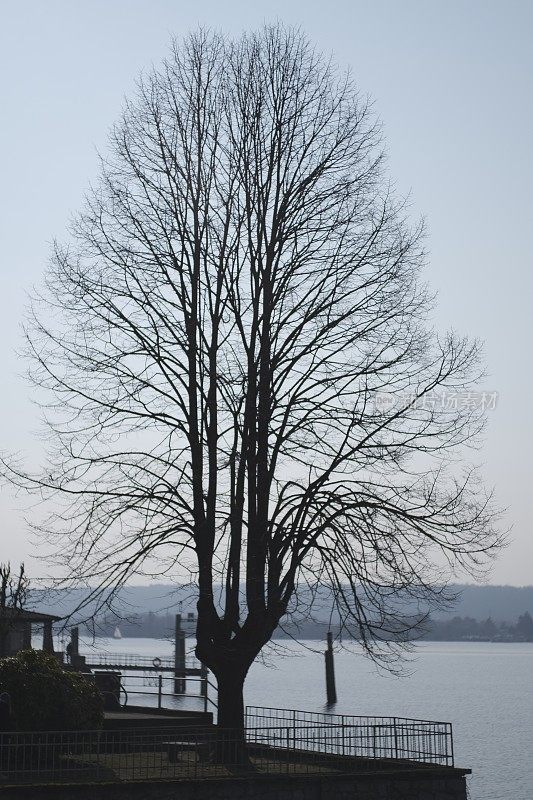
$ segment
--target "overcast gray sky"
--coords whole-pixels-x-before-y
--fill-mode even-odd
[[[493,2],[477,0],[349,0],[337,1],[287,0],[258,4],[243,1],[123,0],[1,0],[0,7],[1,116],[0,135],[0,362],[3,387],[0,396],[0,449],[36,454],[37,414],[14,351],[21,345],[20,326],[27,291],[43,277],[52,237],[63,237],[70,214],[81,206],[84,190],[97,173],[96,149],[105,152],[107,133],[140,71],[165,56],[172,35],[181,36],[201,23],[233,34],[277,19],[300,26],[321,49],[333,53],[339,63],[352,66],[360,90],[373,96],[386,134],[390,173],[400,193],[411,193],[413,215],[425,214],[428,225],[429,263],[426,278],[439,295],[435,323],[484,340],[488,375],[484,388],[499,391],[499,406],[490,412],[486,444],[480,455],[488,485],[493,485],[513,527],[511,544],[496,564],[490,580],[495,583],[533,584],[533,563],[531,462],[533,450],[531,352],[533,177],[532,142],[533,4],[530,0]],[[22,502],[5,489],[0,492],[1,560],[26,560],[34,576],[48,573],[36,562],[21,511]]]

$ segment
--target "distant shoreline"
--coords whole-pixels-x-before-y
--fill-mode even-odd
[[[411,644],[426,643],[456,643],[473,644],[477,643],[506,644],[529,644],[533,643],[533,639],[511,638],[448,638],[416,637],[409,640]],[[305,633],[298,636],[282,635],[284,634],[272,636],[272,641],[321,641],[325,642],[325,636],[306,634]],[[170,635],[156,635],[139,632],[123,634],[120,640],[114,641],[126,641],[130,639],[150,639],[160,641],[173,641]],[[114,639],[112,635],[104,633],[100,633],[96,638]],[[344,637],[345,641],[356,642],[361,640]],[[193,635],[188,635],[187,639],[194,638]]]

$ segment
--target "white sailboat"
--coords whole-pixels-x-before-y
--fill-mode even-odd
[[[113,638],[116,639],[121,639],[122,637],[121,631],[120,630],[118,626],[117,625],[113,634]]]

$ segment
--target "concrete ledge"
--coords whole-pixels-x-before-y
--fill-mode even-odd
[[[454,768],[425,768],[406,771],[374,774],[311,776],[236,776],[220,779],[188,780],[165,782],[161,781],[81,784],[64,784],[0,787],[0,797],[4,800],[202,800],[467,800],[465,777],[471,770]]]

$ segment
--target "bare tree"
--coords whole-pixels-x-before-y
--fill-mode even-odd
[[[233,42],[201,31],[177,45],[163,67],[144,77],[114,131],[100,182],[74,224],[71,244],[56,247],[45,290],[37,301],[28,330],[34,382],[52,392],[47,418],[51,456],[42,475],[28,476],[11,464],[11,478],[38,487],[56,503],[48,529],[74,576],[91,579],[94,592],[104,597],[139,572],[189,575],[198,588],[197,656],[216,674],[219,691],[219,723],[231,728],[243,727],[243,686],[247,671],[285,615],[327,593],[345,632],[358,635],[372,654],[387,631],[411,624],[398,599],[438,598],[448,567],[475,570],[498,541],[491,506],[472,469],[461,468],[462,446],[475,441],[483,423],[479,406],[449,398],[477,384],[478,345],[449,333],[440,339],[425,322],[430,301],[417,276],[424,261],[421,226],[410,227],[403,203],[395,198],[383,170],[379,127],[368,102],[357,94],[352,79],[318,54],[299,32],[274,25]]]
[[[11,564],[7,563],[0,563],[0,657],[6,654],[6,638],[16,624],[19,616],[26,606],[28,597],[29,580],[25,572],[24,562],[20,564],[19,571],[16,576],[12,573]]]
[[[18,576],[17,574],[16,578],[12,572],[10,562],[0,564],[0,609],[8,608],[20,611],[26,607],[29,585],[29,578],[26,576],[24,563],[20,564]]]

